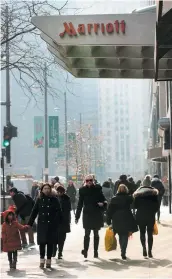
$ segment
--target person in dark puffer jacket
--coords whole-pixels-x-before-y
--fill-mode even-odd
[[[158,195],[158,190],[150,186],[141,186],[141,187],[137,189],[135,193],[133,194],[134,200],[134,206],[136,210],[137,208],[136,216],[136,220],[140,230],[140,239],[143,249],[143,257],[147,257],[146,241],[146,237],[145,235],[147,230],[148,240],[148,255],[151,259],[153,256],[152,257],[153,237],[153,230],[155,222],[155,215],[159,208]]]
[[[160,180],[158,175],[154,175],[154,176],[151,182],[151,186],[158,190],[159,194],[158,197],[159,205],[159,209],[157,213],[157,219],[159,223],[160,221],[160,209],[163,196],[165,192],[165,188],[161,180]]]

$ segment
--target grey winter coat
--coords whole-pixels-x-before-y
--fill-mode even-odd
[[[108,203],[109,203],[113,196],[113,193],[111,188],[103,187],[102,186],[102,191],[104,196]]]

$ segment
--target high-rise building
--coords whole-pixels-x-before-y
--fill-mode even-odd
[[[137,179],[142,178],[147,170],[146,152],[147,134],[149,119],[150,88],[150,82],[149,80],[111,79],[101,79],[99,82],[99,130],[103,137],[103,152],[105,155],[105,163],[106,175],[112,177],[113,179],[117,179],[119,175],[123,173],[131,175]],[[154,5],[153,1],[143,1],[131,2],[129,6],[124,6],[124,2],[118,2],[117,1],[112,13],[129,13],[145,6]]]

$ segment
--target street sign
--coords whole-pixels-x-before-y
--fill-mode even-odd
[[[58,116],[49,116],[49,148],[59,148],[59,121]]]
[[[39,148],[45,147],[44,146],[44,120],[43,116],[35,116],[34,119],[34,147]]]
[[[44,175],[48,175],[49,173],[49,169],[47,168],[45,168],[43,173]]]

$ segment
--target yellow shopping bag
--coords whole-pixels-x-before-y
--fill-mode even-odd
[[[107,228],[105,236],[105,251],[110,252],[108,251],[116,250],[117,246],[117,241],[112,229],[108,228]]]
[[[156,222],[155,222],[153,230],[153,235],[158,235],[158,227]]]

